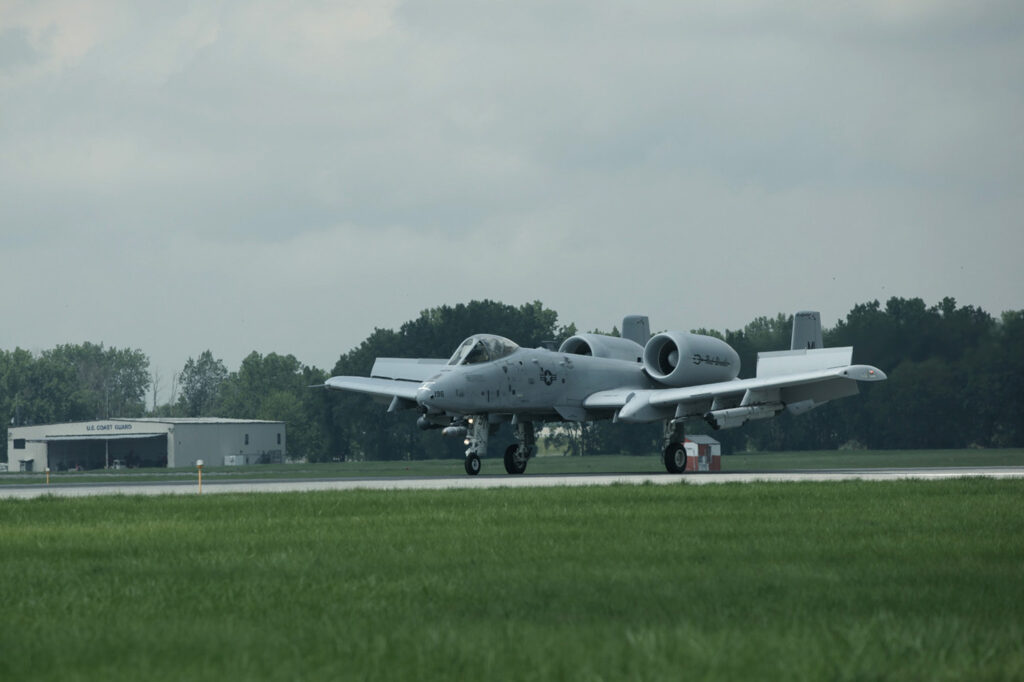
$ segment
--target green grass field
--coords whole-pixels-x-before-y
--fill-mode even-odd
[[[679,680],[686,679],[888,680],[1024,679],[1024,481],[964,479],[932,482],[739,484],[547,489],[90,498],[0,500],[0,680],[447,679]]]

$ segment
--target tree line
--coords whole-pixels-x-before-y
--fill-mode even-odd
[[[377,328],[358,346],[342,354],[330,373],[303,364],[291,355],[250,353],[233,372],[207,349],[170,378],[170,400],[156,404],[163,377],[151,372],[149,359],[141,350],[110,348],[91,343],[60,345],[37,355],[22,349],[0,350],[0,418],[4,424],[23,425],[122,417],[193,417],[212,416],[286,421],[289,454],[315,461],[334,459],[380,460],[462,457],[463,443],[419,430],[409,412],[387,413],[385,405],[364,396],[313,389],[331,375],[367,375],[376,357],[447,357],[463,338],[484,331],[505,336],[528,348],[562,340],[576,333],[575,324],[559,325],[557,313],[538,301],[516,306],[486,300],[426,309],[396,330]],[[905,448],[1024,447],[1024,310],[1004,312],[997,318],[974,306],[959,306],[951,297],[929,307],[923,300],[892,297],[883,306],[878,300],[856,305],[845,318],[823,332],[826,346],[854,346],[854,362],[876,365],[890,376],[887,382],[861,386],[861,396],[833,402],[798,418],[786,415],[714,434],[726,452],[850,448]],[[624,425],[601,421],[566,425],[549,433],[548,444],[571,454],[625,453],[648,454],[660,449],[661,425]],[[720,337],[737,349],[742,361],[741,377],[754,376],[757,352],[789,348],[792,315],[757,318],[740,330],[691,330]],[[711,433],[703,424],[690,424],[693,433]],[[5,461],[7,439],[0,441]]]

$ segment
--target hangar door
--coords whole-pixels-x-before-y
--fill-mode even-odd
[[[99,469],[116,466],[135,467],[167,467],[167,433],[158,434],[137,434],[82,436],[52,436],[47,438],[48,465],[52,470],[61,471],[80,469]]]

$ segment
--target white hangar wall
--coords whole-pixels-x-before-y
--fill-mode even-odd
[[[205,466],[216,466],[284,462],[286,440],[284,423],[247,420],[192,420],[174,425],[173,440],[168,449],[168,467],[193,467],[198,459],[202,459]]]

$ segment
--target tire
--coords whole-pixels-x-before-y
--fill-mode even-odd
[[[672,443],[665,448],[664,457],[664,462],[667,472],[674,474],[680,474],[685,472],[687,461],[685,449],[682,443]]]
[[[520,455],[520,447],[516,444],[512,444],[505,450],[504,461],[505,468],[508,474],[516,475],[524,473],[527,465],[528,457]]]
[[[468,475],[475,475],[479,474],[481,467],[481,462],[479,456],[475,454],[471,454],[466,457],[465,462],[465,470]]]

